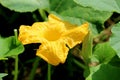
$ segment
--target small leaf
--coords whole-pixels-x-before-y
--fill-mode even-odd
[[[8,9],[13,10],[19,12],[32,12],[36,10],[37,9],[44,9],[49,8],[49,1],[47,0],[0,0],[0,3],[5,7],[10,8]]]
[[[0,80],[3,80],[1,79],[8,74],[5,73],[0,73]]]
[[[99,61],[101,63],[108,63],[116,54],[112,47],[110,46],[109,42],[104,42],[106,43],[100,43],[96,45],[94,49],[93,56],[97,56],[96,57]]]
[[[7,57],[11,57],[15,55],[17,55],[23,52],[24,51],[24,47],[18,40],[16,45],[16,41],[15,36],[7,37],[9,38],[4,38],[0,36],[0,59]]]
[[[76,3],[85,7],[91,7],[96,10],[103,11],[113,12],[117,12],[120,13],[120,0],[74,0]]]
[[[117,54],[119,57],[120,59],[120,22],[118,23],[117,24],[113,26],[112,31],[112,35],[110,39],[110,43],[112,47],[117,53]]]
[[[93,44],[92,46],[93,42],[93,37],[91,32],[89,32],[86,36],[84,40],[83,39],[82,47],[82,51],[81,56],[83,57],[84,61],[84,62],[88,63],[89,58],[92,56],[92,50]]]

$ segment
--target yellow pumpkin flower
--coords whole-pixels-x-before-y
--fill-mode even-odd
[[[48,17],[48,21],[46,22],[36,22],[31,26],[29,26],[21,25],[19,31],[20,32],[19,35],[19,39],[25,46],[25,44],[36,43],[41,43],[41,44],[37,50],[37,51],[36,55],[40,57],[49,63],[53,65],[58,65],[60,63],[64,63],[66,59],[68,54],[69,48],[73,48],[76,45],[82,42],[84,38],[88,32],[88,23],[86,23],[80,26],[76,26],[71,24],[67,22],[65,22],[59,19],[59,18],[52,14],[51,13]]]

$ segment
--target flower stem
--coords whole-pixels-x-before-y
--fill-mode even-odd
[[[51,66],[48,62],[48,71],[47,76],[47,80],[51,80]]]
[[[73,62],[79,66],[80,67],[84,69],[86,69],[86,66],[75,59],[73,59]]]
[[[36,57],[36,59],[33,65],[33,67],[31,71],[29,76],[29,80],[34,80],[35,73],[37,68],[39,64],[40,58],[38,57]]]
[[[15,71],[14,76],[14,80],[17,80],[18,76],[18,56],[16,54],[15,59]]]
[[[18,43],[18,36],[17,29],[14,29],[15,41],[16,46]]]
[[[44,21],[47,21],[47,16],[44,10],[43,9],[39,9],[39,12],[41,16]]]
[[[18,55],[15,55],[15,71],[14,76],[14,80],[17,80],[18,76]],[[14,29],[15,41],[16,46],[18,42],[18,38],[17,29]]]

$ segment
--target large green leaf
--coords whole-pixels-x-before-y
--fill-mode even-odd
[[[112,14],[112,12],[104,11],[95,10],[92,8],[79,6],[72,0],[50,0],[50,5],[51,11],[53,11],[60,14],[60,15],[69,17],[73,17],[83,19],[90,22],[94,23],[98,23],[101,24],[102,23],[103,24]]]
[[[102,24],[113,14],[111,12],[99,11],[95,10],[91,8],[88,8],[77,6],[76,7],[70,8],[67,10],[61,12],[60,14],[64,16],[76,17],[77,18],[85,19],[85,20],[93,23]]]
[[[84,75],[86,79],[84,80],[92,80],[92,76],[95,72],[99,70],[101,65],[96,65],[98,66],[94,66],[87,68],[86,69],[84,73],[84,74],[89,73],[89,74],[86,75],[88,76]]]
[[[59,13],[66,10],[71,8],[77,5],[76,4],[73,0],[50,0],[50,5],[51,11],[55,11],[55,12]]]
[[[120,21],[119,23],[113,26],[112,31],[112,35],[110,39],[110,41],[112,48],[116,51],[118,56],[120,57]]]
[[[119,80],[120,79],[119,76],[120,72],[120,68],[118,67],[113,66],[108,64],[99,64],[101,65],[91,67],[89,68],[90,72],[89,76],[86,77],[86,80]]]
[[[74,0],[76,3],[81,5],[85,7],[91,7],[96,10],[105,11],[112,12],[116,12],[120,13],[120,0]]]
[[[24,51],[24,47],[18,40],[16,44],[16,41],[15,36],[7,37],[9,38],[4,38],[0,36],[0,59],[2,59],[6,57],[13,57],[11,56],[17,55],[23,52]]]
[[[37,9],[44,9],[49,8],[49,0],[0,0],[0,2],[3,6],[8,8],[12,10],[14,10],[20,12],[31,12],[36,10]]]
[[[3,80],[1,79],[8,74],[5,73],[0,73],[0,80]]]
[[[112,47],[110,46],[109,42],[104,42],[106,43],[100,43],[96,45],[94,49],[93,56],[94,56],[98,59],[100,63],[108,63],[116,54]]]
[[[112,66],[108,64],[104,64],[102,65],[101,65],[100,69],[95,72],[92,76],[92,80],[119,80],[120,78],[120,74],[119,76],[120,72],[120,68],[113,66]]]
[[[109,63],[111,65],[118,67],[120,67],[120,59],[116,54],[116,57],[115,55]]]

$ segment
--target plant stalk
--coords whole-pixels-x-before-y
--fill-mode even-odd
[[[73,62],[77,65],[83,69],[86,69],[86,66],[75,59],[73,59]]]
[[[16,54],[15,59],[15,71],[14,76],[14,80],[17,80],[18,76],[18,56]]]
[[[29,80],[34,80],[34,75],[35,77],[36,70],[39,64],[40,58],[38,57],[36,57],[36,59],[33,65],[33,67],[31,71],[29,76]]]
[[[48,71],[47,76],[47,80],[51,80],[51,66],[48,62]]]
[[[15,55],[15,71],[14,76],[14,80],[17,80],[18,76],[18,55]],[[15,41],[16,46],[18,42],[18,38],[17,29],[14,29]]]
[[[47,16],[44,10],[43,9],[39,9],[39,12],[41,16],[44,21],[47,21]]]

